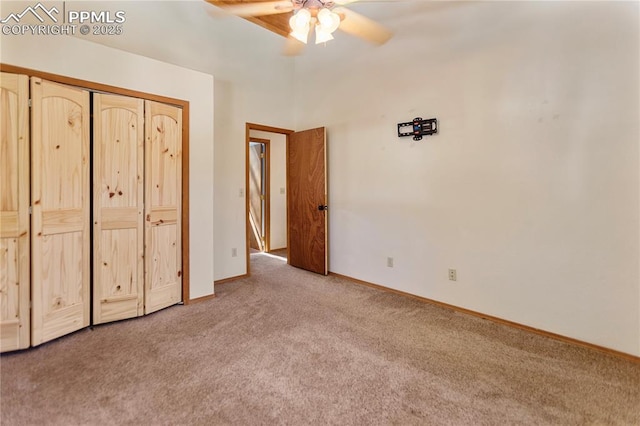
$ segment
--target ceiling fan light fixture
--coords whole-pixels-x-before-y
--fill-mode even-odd
[[[309,28],[310,30],[310,28],[308,24],[305,28],[293,30],[290,34],[290,36],[300,41],[305,44],[307,44],[308,40]]]
[[[301,28],[308,27],[310,23],[311,19],[311,14],[309,10],[305,9],[301,9],[293,15],[289,21],[290,26],[293,31]]]
[[[318,44],[325,43],[329,41],[334,39],[334,38],[331,33],[331,32],[325,30],[322,25],[316,25],[315,30],[315,43]]]
[[[289,19],[289,26],[291,27],[291,31],[290,35],[297,40],[299,40],[305,44],[306,44],[309,37],[309,30],[311,26],[311,13],[306,9],[301,9]]]
[[[322,8],[318,13],[317,17],[319,24],[322,28],[322,30],[330,34],[337,30],[340,24],[340,16],[327,8]]]
[[[276,33],[283,35],[288,34],[288,45],[296,48],[288,48],[285,54],[292,56],[298,53],[304,45],[308,43],[312,28],[316,33],[316,43],[323,43],[333,39],[332,35],[337,29],[376,45],[381,45],[387,42],[393,35],[391,31],[379,23],[343,6],[353,3],[359,0],[206,0],[210,3],[218,5],[229,13],[254,21]],[[402,1],[400,0],[361,0],[366,1]],[[275,15],[277,19],[265,19]]]
[[[308,40],[308,36],[310,28],[311,15],[309,11],[305,9],[301,9],[289,19],[289,24],[292,30],[293,31],[289,34],[294,38],[306,44]]]

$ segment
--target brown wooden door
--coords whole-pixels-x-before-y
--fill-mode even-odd
[[[182,112],[180,108],[145,100],[145,285],[145,314],[179,303],[182,295],[181,201],[182,197],[181,187],[182,139]]]
[[[0,270],[0,352],[27,348],[30,344],[30,318],[29,301],[30,297],[29,220],[29,143],[29,109],[28,105],[29,89],[29,81],[27,76],[14,74],[0,73]]]
[[[90,114],[89,91],[53,83],[37,78],[31,78],[32,108],[32,216],[32,344],[37,345],[89,325],[90,297],[90,178],[89,174],[90,148],[89,122]]]
[[[326,136],[325,127],[290,134],[287,150],[287,180],[288,194],[287,201],[288,223],[288,257],[290,265],[321,274],[326,275],[328,270],[327,196],[326,155]]]
[[[93,259],[94,267],[93,290],[93,322],[97,324],[139,316],[144,313],[144,233],[143,226],[144,174],[144,101],[140,99],[104,94],[94,94],[94,107],[93,176],[94,182],[93,217]]]

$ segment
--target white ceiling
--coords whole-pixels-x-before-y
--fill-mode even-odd
[[[200,0],[164,1],[145,0],[141,1],[73,1],[73,8],[92,10],[123,10],[127,13],[123,34],[118,36],[77,36],[105,45],[163,61],[210,73],[220,68],[220,64],[216,64],[216,58],[251,57],[258,61],[294,61],[281,55],[284,42],[283,38],[245,20],[235,17],[212,17],[212,11],[219,11],[216,7]],[[416,29],[427,44],[429,40],[460,30],[468,19],[489,4],[477,2],[437,1],[417,0],[364,0],[348,7],[385,25],[394,31],[396,41],[405,37],[416,37]],[[350,54],[377,48],[343,33],[338,33],[335,40],[323,46],[308,45],[303,55],[310,56],[319,51],[340,58],[348,58]],[[406,57],[410,58],[412,52],[405,52]]]
[[[249,75],[255,80],[256,69],[260,69],[258,84],[269,84],[270,76],[287,74],[284,78],[307,76],[308,68],[331,70],[338,63],[352,62],[362,55],[382,55],[389,64],[409,62],[417,55],[444,60],[454,55],[467,54],[472,45],[497,43],[509,36],[511,28],[538,25],[546,9],[533,7],[538,1],[489,1],[371,0],[365,0],[349,5],[350,8],[385,25],[395,33],[394,37],[380,48],[338,31],[335,40],[323,45],[308,45],[302,57],[292,58],[281,55],[285,39],[259,26],[238,17],[212,17],[211,12],[220,10],[202,0],[165,1],[161,0],[137,0],[133,1],[66,1],[66,9],[87,10],[125,11],[126,15],[123,34],[115,36],[75,35],[80,38],[111,47],[214,75],[219,80],[234,80],[237,76]],[[10,2],[2,0],[2,12],[15,3],[17,10],[34,1]],[[551,20],[560,24],[572,16],[557,16],[557,10]]]

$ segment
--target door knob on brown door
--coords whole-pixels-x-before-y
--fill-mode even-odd
[[[318,208],[319,211],[326,211],[328,210],[328,206],[326,205],[319,205]]]

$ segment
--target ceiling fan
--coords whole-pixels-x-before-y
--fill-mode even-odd
[[[377,45],[385,44],[391,37],[393,33],[380,24],[344,6],[361,0],[253,0],[205,0],[223,9],[226,12],[240,17],[252,19],[274,15],[282,15],[285,22],[288,13],[289,17],[286,31],[289,35],[289,43],[284,51],[286,55],[297,55],[307,43],[311,33],[315,32],[315,44],[324,43],[333,39],[333,33],[338,29],[346,33],[360,38]]]

